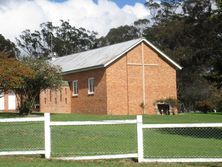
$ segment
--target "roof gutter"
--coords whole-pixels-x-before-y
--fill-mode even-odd
[[[98,66],[94,66],[80,69],[67,71],[60,73],[63,75],[65,75],[73,73],[82,72],[96,69],[103,68],[106,66],[102,65],[96,65]]]

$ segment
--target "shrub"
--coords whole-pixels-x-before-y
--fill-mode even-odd
[[[195,109],[202,112],[206,113],[213,110],[215,107],[214,106],[210,101],[206,100],[201,100],[203,101],[199,101],[195,103]]]

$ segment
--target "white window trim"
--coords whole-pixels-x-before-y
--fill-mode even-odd
[[[95,78],[93,77],[89,78],[88,79],[88,95],[93,95],[95,91],[94,88],[95,88],[94,84]],[[90,81],[93,80],[93,92],[90,91]]]
[[[72,83],[72,96],[78,96],[78,80],[73,80]],[[74,93],[74,83],[77,83],[77,93]]]

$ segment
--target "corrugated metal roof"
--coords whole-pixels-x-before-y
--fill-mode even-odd
[[[99,67],[103,67],[105,64],[121,54],[123,52],[132,46],[136,43],[140,41],[142,39],[135,39],[137,40],[133,40],[116,44],[107,46],[105,47],[95,49],[74,54],[73,54],[66,56],[57,58],[52,61],[53,64],[61,66],[62,70],[62,72],[66,72],[79,70],[88,68]]]
[[[60,66],[62,68],[62,72],[65,73],[81,71],[92,69],[105,67],[131,49],[141,42],[144,41],[150,45],[150,43],[141,37],[140,39],[131,40],[129,41],[103,47],[91,50],[78,53],[69,55],[67,56],[57,58],[53,60],[52,59],[52,64]],[[172,61],[171,63],[172,63],[180,69],[179,65]],[[159,50],[152,45],[152,48],[153,46],[158,52]],[[161,55],[165,57],[167,55]],[[162,52],[159,54],[163,54]]]

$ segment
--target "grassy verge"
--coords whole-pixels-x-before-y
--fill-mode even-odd
[[[132,160],[106,160],[86,161],[68,161],[50,160],[46,160],[42,158],[34,157],[0,157],[0,166],[3,167],[74,167],[124,167],[173,167],[221,167],[222,163],[150,163],[152,164],[144,163],[140,164]]]

